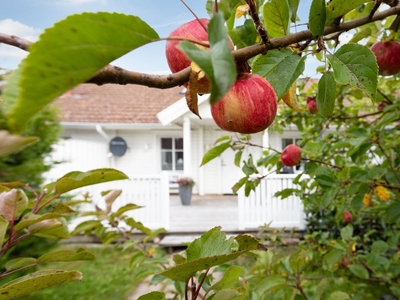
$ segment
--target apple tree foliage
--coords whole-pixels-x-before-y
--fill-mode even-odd
[[[306,1],[294,0],[220,0],[217,5],[209,0],[204,5],[211,18],[208,29],[210,40],[210,49],[200,49],[187,41],[180,44],[181,49],[202,69],[213,85],[209,101],[216,103],[235,81],[238,64],[248,63],[252,71],[266,78],[273,86],[279,99],[287,99],[270,130],[282,131],[288,125],[296,125],[300,132],[304,170],[294,179],[299,188],[282,190],[276,196],[284,199],[293,193],[302,199],[308,219],[308,229],[295,254],[275,258],[273,250],[260,254],[253,267],[246,270],[226,263],[245,253],[250,254],[262,248],[258,241],[245,235],[227,239],[217,226],[188,246],[185,256],[174,256],[174,265],[164,270],[147,268],[137,278],[154,271],[153,282],[168,278],[172,280],[178,294],[195,299],[203,295],[209,299],[358,299],[378,297],[384,294],[400,297],[399,230],[400,206],[398,196],[400,184],[398,136],[399,92],[398,76],[379,78],[376,59],[368,47],[386,35],[400,41],[398,30],[400,6],[397,0],[370,1],[312,0],[307,19],[300,20],[297,9]],[[114,67],[108,64],[131,51],[161,39],[157,32],[138,16],[100,12],[72,15],[48,28],[34,44],[26,43],[29,54],[9,77],[3,92],[2,110],[6,118],[8,131],[1,131],[0,155],[6,155],[34,142],[37,138],[22,136],[23,131],[37,114],[56,98],[80,83],[140,84],[165,89],[189,81],[191,67],[169,76],[150,76]],[[127,177],[116,170],[103,169],[84,172],[73,172],[44,187],[31,201],[26,198],[23,188],[29,188],[15,178],[15,182],[0,184],[0,241],[2,256],[19,242],[32,235],[60,238],[69,238],[66,220],[74,211],[67,205],[55,203],[62,194],[88,185]],[[235,162],[246,174],[233,188],[235,192],[241,187],[249,194],[263,180],[268,180],[267,171],[280,171],[279,153],[274,149],[266,149],[262,158],[242,157],[244,147],[253,147],[249,136],[236,140],[221,138],[204,158],[203,165],[230,147],[237,151]],[[0,287],[0,299],[13,298],[47,286],[81,279],[79,271],[46,270],[16,279]],[[86,249],[73,252],[47,253],[37,258],[22,258],[6,262],[1,277],[43,262],[94,258]],[[308,90],[303,89],[306,80],[301,77],[307,61],[319,61],[320,80]],[[104,228],[100,222],[93,221],[77,227],[82,232],[94,232],[106,243],[114,241],[118,236]],[[152,249],[135,253],[131,265],[166,263],[164,259],[151,257]],[[132,205],[115,214],[108,211],[95,213],[101,220],[108,219],[111,225],[127,211],[138,207]],[[305,111],[305,96],[317,96],[318,114],[311,115]],[[226,272],[220,282],[212,283],[209,274],[214,266]],[[226,44],[227,32],[237,48],[231,53],[220,48]],[[139,299],[166,299],[166,293],[152,292]],[[133,220],[127,220],[129,226],[146,232],[150,238],[155,236]],[[342,220],[345,209],[352,214],[352,222]],[[352,34],[351,40],[346,41],[340,37],[349,30]],[[218,68],[223,61],[225,70]],[[227,72],[232,76],[221,76]]]

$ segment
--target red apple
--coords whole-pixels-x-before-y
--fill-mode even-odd
[[[400,43],[395,41],[389,41],[385,42],[380,40],[371,47],[371,51],[375,54],[377,62],[379,69],[379,74],[384,76],[388,76],[396,74],[400,71]]]
[[[281,162],[286,166],[294,166],[299,164],[301,160],[301,150],[298,146],[294,144],[290,144],[282,151],[281,156]]]
[[[353,220],[352,214],[348,211],[344,211],[343,216],[343,218],[344,222],[349,223],[351,223]]]
[[[211,105],[211,111],[213,119],[220,128],[224,130],[248,134],[256,133],[264,130],[270,126],[275,118],[277,111],[277,97],[274,89],[268,81],[260,75],[248,73],[245,73],[240,75],[236,81],[224,97],[215,104]]]
[[[195,19],[182,25],[170,33],[169,37],[179,37],[201,42],[208,42],[208,34],[205,28],[207,28],[210,19],[202,18],[198,20]],[[166,45],[166,56],[169,67],[172,73],[178,72],[190,66],[191,61],[182,51],[177,48],[178,44],[182,41],[178,40],[167,40]],[[198,93],[203,94],[210,93],[210,85],[209,81],[205,76],[198,81]],[[230,39],[231,49],[234,50],[234,46],[232,41]],[[187,83],[183,85],[187,86]],[[201,25],[202,23],[204,27]]]
[[[308,112],[312,114],[316,114],[318,112],[317,103],[315,97],[307,97],[307,106]]]
[[[343,267],[347,268],[348,267],[350,263],[348,259],[346,258],[348,257],[343,257],[342,259],[342,263]]]
[[[384,101],[383,101],[379,103],[377,109],[378,107],[378,111],[381,112],[382,112],[384,108],[388,105],[388,103]]]

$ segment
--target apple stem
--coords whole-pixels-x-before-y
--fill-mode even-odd
[[[198,21],[200,25],[201,25],[206,32],[207,32],[207,27],[201,22],[199,18],[194,12],[186,3],[184,0],[181,0],[181,1],[185,6],[193,15]]]

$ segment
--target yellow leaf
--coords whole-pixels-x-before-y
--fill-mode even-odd
[[[150,257],[154,254],[155,250],[156,249],[152,248],[150,250],[149,248],[148,254]]]
[[[247,5],[242,5],[238,6],[238,9],[237,7],[235,17],[238,18],[242,17],[244,14],[248,13],[249,9],[249,5],[245,4]]]
[[[198,83],[197,76],[198,74],[192,70],[189,76],[189,80],[185,94],[186,101],[188,106],[189,110],[199,117],[201,120],[201,116],[199,115],[198,104],[198,99],[197,95],[198,91]]]
[[[381,200],[383,201],[387,201],[390,200],[390,194],[388,190],[384,187],[382,186],[378,186],[374,188],[374,192],[377,197]]]
[[[356,245],[354,243],[352,246],[352,251],[355,252],[356,250]]]
[[[297,81],[295,81],[290,87],[288,91],[283,95],[282,99],[285,103],[287,105],[293,110],[296,112],[303,112],[307,110],[305,108],[301,108],[298,102],[297,101],[296,91],[297,85]]]
[[[372,207],[373,205],[372,198],[371,194],[366,193],[364,196],[363,201],[364,205],[367,207]]]
[[[205,77],[205,74],[202,70],[196,63],[192,62],[191,63],[192,72],[193,72],[197,74],[196,79],[199,80]]]

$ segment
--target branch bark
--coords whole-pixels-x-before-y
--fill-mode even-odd
[[[108,83],[125,85],[126,84],[137,84],[162,89],[171,88],[182,84],[188,81],[191,68],[189,67],[177,73],[166,75],[155,75],[130,71],[124,69],[113,65],[108,65],[86,82],[100,85]],[[250,46],[237,50],[233,51],[233,56],[237,62],[244,62],[255,56],[273,49],[280,49],[293,44],[311,40],[314,38],[310,30],[305,30],[279,38],[270,39],[268,44],[262,43]],[[375,13],[372,18],[368,16],[352,21],[326,27],[324,31],[324,36],[334,33],[348,31],[369,23],[382,20],[392,15],[396,15],[400,14],[400,3],[397,6],[391,7],[381,12]],[[31,44],[29,41],[13,36],[6,35],[0,33],[0,42],[21,48],[28,51]]]

